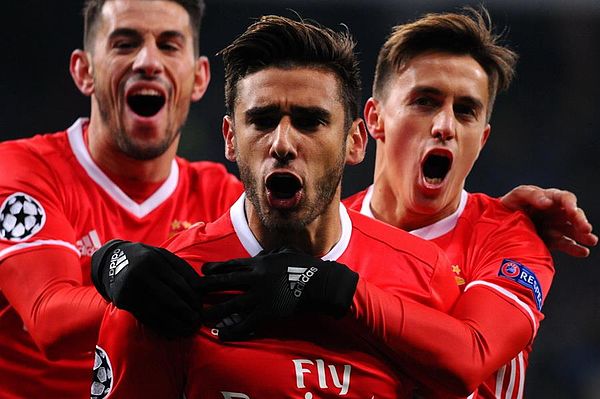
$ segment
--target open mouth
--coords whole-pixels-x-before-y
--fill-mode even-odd
[[[423,176],[426,182],[430,184],[440,184],[445,178],[450,170],[452,163],[452,158],[450,153],[429,153],[426,157],[422,165]]]
[[[302,188],[302,184],[299,178],[291,174],[276,173],[269,176],[266,181],[266,187],[272,197],[278,200],[288,200],[296,197],[298,193]]]
[[[290,211],[297,208],[301,201],[303,194],[303,187],[302,182],[298,177],[291,173],[274,173],[266,178],[266,188],[267,200],[271,208],[278,209],[282,211]]]
[[[134,91],[127,96],[127,104],[134,113],[143,117],[151,117],[157,114],[165,104],[166,100],[163,94],[156,90],[150,89],[143,89],[141,90]]]

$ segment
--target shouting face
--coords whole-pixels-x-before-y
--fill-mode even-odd
[[[364,131],[360,121],[353,121],[351,128],[345,125],[345,111],[335,73],[320,69],[301,67],[285,69],[271,67],[251,74],[239,81],[233,116],[225,117],[223,129],[226,141],[226,157],[237,162],[248,198],[261,226],[268,231],[280,231],[301,230],[327,212],[338,212],[339,200],[339,186],[345,163],[356,163],[361,161],[364,154],[364,142],[354,132]]]
[[[92,96],[92,123],[97,123],[104,138],[118,147],[120,151],[135,159],[153,159],[167,150],[178,136],[189,110],[190,102],[201,99],[209,80],[208,62],[205,57],[196,58],[189,16],[185,9],[175,2],[167,1],[114,0],[105,2],[88,52],[79,56],[78,61],[88,64],[89,77],[80,88],[83,92]]]
[[[399,218],[403,219],[401,223],[391,220],[392,224],[411,229],[427,225],[453,213],[458,206],[465,180],[487,139],[490,129],[486,116],[489,98],[488,89],[488,76],[480,65],[471,56],[432,52],[416,56],[395,76],[390,79],[389,85],[380,99],[370,99],[365,108],[367,123],[372,134],[378,141],[377,169],[375,182],[398,198]],[[377,203],[372,205],[377,212]]]

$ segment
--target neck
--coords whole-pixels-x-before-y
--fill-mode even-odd
[[[393,179],[390,180],[382,168],[376,169],[380,171],[374,176],[373,193],[370,204],[370,208],[375,218],[386,223],[409,232],[435,223],[450,215],[457,210],[460,203],[460,195],[445,206],[439,208],[434,204],[427,206],[427,204],[420,206],[420,199],[414,197],[409,197],[403,188],[393,184]]]
[[[130,157],[121,151],[115,142],[114,135],[102,121],[92,116],[88,129],[88,149],[93,160],[105,173],[126,180],[139,182],[154,183],[165,180],[170,174],[172,161],[175,157],[179,140],[178,136],[166,151],[157,157],[147,160],[141,160]]]
[[[261,222],[253,206],[246,198],[245,207],[248,222],[250,229],[261,245],[266,250],[276,249],[282,246],[291,246],[306,253],[316,256],[321,257],[328,253],[337,243],[341,239],[342,228],[339,210],[340,205],[338,189],[335,199],[327,206],[323,213],[310,223],[302,228],[283,231],[274,231],[266,228]]]

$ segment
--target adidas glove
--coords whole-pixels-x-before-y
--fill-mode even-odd
[[[227,341],[247,339],[253,335],[256,327],[264,321],[286,318],[300,311],[322,313],[338,318],[344,316],[350,308],[358,280],[358,274],[342,264],[332,261],[325,261],[289,248],[283,248],[267,253],[262,252],[253,258],[237,259],[225,262],[203,264],[202,270],[205,276],[202,280],[202,291],[207,292],[239,290],[243,292],[204,311],[207,320],[220,321],[216,326],[221,340]]]
[[[202,302],[196,285],[200,277],[189,264],[165,249],[121,240],[111,240],[95,252],[92,257],[92,280],[99,293],[108,301],[113,303],[116,307],[129,311],[140,321],[157,332],[169,338],[192,335],[200,326]]]

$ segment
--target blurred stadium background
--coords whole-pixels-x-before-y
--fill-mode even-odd
[[[600,230],[599,176],[600,166],[600,0],[489,0],[484,2],[499,29],[508,28],[507,41],[520,55],[516,78],[509,92],[499,96],[492,119],[492,135],[467,183],[468,191],[481,191],[496,196],[521,183],[566,188],[576,193],[591,222]],[[79,116],[89,115],[89,102],[75,89],[68,72],[70,50],[81,46],[82,26],[79,1],[20,0],[5,2],[1,20],[3,56],[0,65],[0,141],[65,129]],[[327,26],[347,25],[359,43],[365,100],[369,94],[377,51],[393,25],[413,19],[426,12],[448,11],[480,2],[443,0],[345,0],[262,0],[258,1],[206,0],[207,10],[201,34],[201,51],[210,57],[212,65],[212,82],[204,99],[192,107],[179,152],[191,160],[204,159],[225,162],[220,129],[223,112],[223,79],[222,62],[215,54],[246,28],[252,20],[264,14],[298,15],[314,19]],[[556,254],[557,275],[544,309],[547,316],[535,342],[526,384],[526,398],[600,398],[600,249],[594,249],[590,258],[579,260]],[[362,165],[348,169],[343,192],[349,194],[369,185],[375,145],[371,140],[368,158]]]

